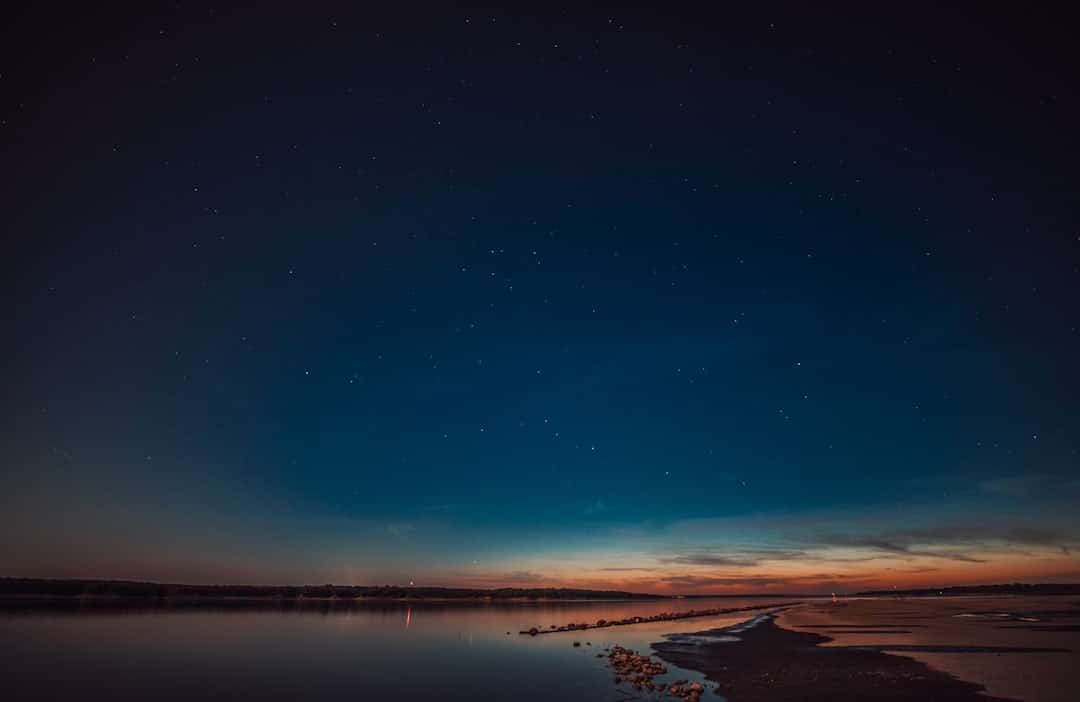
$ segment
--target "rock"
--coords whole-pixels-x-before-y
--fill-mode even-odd
[[[580,647],[581,645],[582,644],[578,641],[574,641],[573,644],[574,647]]]

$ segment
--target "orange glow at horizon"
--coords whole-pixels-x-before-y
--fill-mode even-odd
[[[929,556],[862,558],[839,556],[834,560],[813,558],[806,562],[779,562],[750,567],[669,567],[653,562],[626,563],[620,566],[583,566],[539,561],[515,561],[503,570],[497,569],[481,572],[432,574],[440,583],[451,586],[484,588],[507,587],[556,587],[617,590],[661,594],[694,594],[804,593],[813,594],[848,593],[861,590],[912,589],[1014,582],[1074,582],[1080,574],[1080,557],[1068,553],[1056,556],[1013,555],[988,558],[983,562],[956,561]]]

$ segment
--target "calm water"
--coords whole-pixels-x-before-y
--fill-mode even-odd
[[[528,637],[516,633],[523,628],[694,609],[755,605],[775,601],[729,599],[619,603],[460,604],[319,606],[300,609],[188,609],[0,611],[0,677],[5,698],[14,700],[373,699],[423,698],[427,699],[606,700],[627,699],[613,685],[613,674],[596,655],[605,645],[620,644],[645,652],[666,633],[693,631],[740,622],[754,613]],[[675,670],[668,676],[701,680],[700,675]]]

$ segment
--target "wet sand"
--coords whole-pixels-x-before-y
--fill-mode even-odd
[[[653,646],[660,658],[680,667],[701,671],[730,702],[769,700],[858,700],[862,699],[980,701],[1009,699],[1036,702],[1061,702],[1080,698],[1080,602],[1074,597],[977,597],[850,600],[836,604],[821,602],[788,608],[736,636],[740,640],[732,642],[730,629],[703,632],[698,636],[677,636]]]

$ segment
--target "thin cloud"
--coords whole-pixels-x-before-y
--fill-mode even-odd
[[[416,525],[410,522],[393,522],[385,525],[384,528],[386,532],[397,538],[405,538],[416,532]]]
[[[644,566],[640,567],[606,567],[600,568],[597,570],[604,572],[655,572],[661,569],[653,567]]]
[[[804,559],[807,555],[804,551],[747,550],[724,553],[719,553],[707,551],[698,551],[681,554],[659,559],[666,564],[726,567],[756,567],[766,562],[773,561],[788,561]]]
[[[855,583],[863,581],[863,576],[853,576],[830,573],[817,573],[805,575],[774,575],[770,574],[737,576],[716,576],[689,574],[676,574],[660,579],[665,585],[676,588],[699,588],[722,587],[762,588],[780,586],[791,588],[811,588],[816,589],[825,584]]]
[[[906,558],[934,558],[972,563],[985,563],[986,559],[980,559],[962,552],[918,549],[909,545],[883,539],[840,536],[823,537],[822,542],[829,545],[869,549]]]

